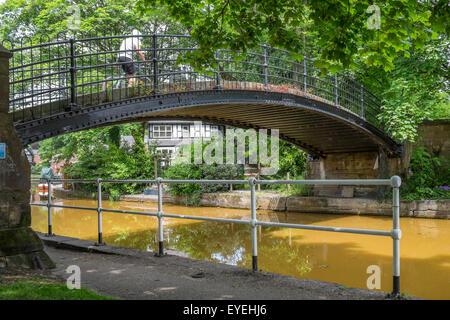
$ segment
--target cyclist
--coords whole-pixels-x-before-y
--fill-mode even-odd
[[[144,56],[141,50],[141,42],[140,38],[141,34],[138,30],[134,29],[131,36],[126,37],[122,42],[118,56],[118,62],[122,63],[122,68],[128,78],[129,86],[134,86],[136,82],[135,74],[136,70],[136,66],[133,62],[133,52],[136,52],[139,57],[145,62]]]

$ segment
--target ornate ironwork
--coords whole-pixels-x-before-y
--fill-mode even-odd
[[[67,112],[85,109],[105,103],[125,101],[148,96],[183,92],[213,90],[252,90],[289,93],[326,103],[338,110],[345,110],[383,131],[383,125],[377,118],[382,102],[359,82],[345,75],[320,75],[318,70],[314,68],[311,59],[306,58],[301,61],[292,60],[290,54],[286,51],[262,45],[256,50],[247,53],[243,60],[235,61],[231,52],[227,50],[218,50],[216,54],[217,67],[204,74],[200,74],[194,71],[189,64],[179,63],[178,59],[180,55],[196,48],[194,41],[188,35],[146,34],[140,35],[145,61],[134,61],[138,71],[136,75],[137,85],[133,87],[128,87],[128,79],[121,69],[121,63],[117,59],[121,42],[128,36],[99,36],[76,39],[63,36],[52,42],[44,35],[37,44],[27,37],[17,41],[4,40],[3,45],[9,48],[13,54],[10,63],[10,109],[15,123],[25,123],[47,118]]]

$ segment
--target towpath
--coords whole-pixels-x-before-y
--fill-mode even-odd
[[[218,263],[203,261],[184,257],[172,252],[163,257],[156,257],[150,252],[133,249],[111,246],[95,246],[94,242],[58,236],[48,238],[40,234],[45,243],[45,250],[56,264],[56,268],[51,272],[65,279],[70,277],[66,270],[69,265],[79,265],[81,272],[81,285],[102,294],[111,296],[121,299],[162,299],[166,300],[177,299],[191,299],[200,300],[204,299],[263,300],[336,299],[385,299],[387,293],[354,288],[347,288],[339,284],[307,279],[303,279],[267,272],[254,272],[245,268]]]

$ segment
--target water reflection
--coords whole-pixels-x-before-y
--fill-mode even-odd
[[[366,270],[369,265],[378,265],[381,269],[381,291],[392,291],[392,239],[385,237],[348,234],[268,227],[258,227],[258,256],[259,266],[262,270],[300,277],[335,282],[350,287],[366,288],[367,275]],[[450,299],[450,220],[437,220],[402,218],[401,225],[403,236],[401,243],[401,291],[420,297],[435,299]],[[251,231],[248,225],[198,221],[182,219],[164,219],[165,248],[185,252],[189,257],[250,268],[252,251],[251,246]],[[105,242],[121,246],[136,248],[143,250],[157,250],[157,219],[153,217],[112,213],[103,213],[103,233]],[[322,214],[280,213],[264,211],[258,211],[259,220],[341,227],[387,230],[392,229],[392,219],[385,217],[350,216]],[[97,232],[97,216],[95,212],[55,208],[53,216],[53,229],[56,234],[96,240]],[[222,217],[240,219],[249,219],[249,210],[243,210],[212,208],[191,208],[179,206],[164,205],[165,212],[192,215]],[[103,201],[103,207],[139,211],[156,211],[156,204],[146,203]],[[36,231],[47,232],[47,212],[45,208],[32,207],[32,226]],[[65,200],[56,202],[71,205],[96,207],[96,201]]]

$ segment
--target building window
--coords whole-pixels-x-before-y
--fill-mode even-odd
[[[172,159],[172,154],[174,153],[175,149],[175,147],[160,147],[156,148],[156,153],[159,154],[164,154],[167,156],[160,156],[159,159],[160,166],[165,169],[169,166]]]
[[[188,138],[189,136],[189,125],[183,125],[182,128],[182,138]]]
[[[217,136],[218,134],[218,126],[212,125],[211,128],[211,136]]]
[[[201,125],[200,125],[196,123],[195,125],[194,123],[195,131],[195,136],[193,137],[199,138],[197,137],[202,137],[201,132]]]
[[[203,135],[207,138],[210,138],[211,136],[211,130],[210,125],[204,125],[204,131],[205,135]]]
[[[175,148],[173,147],[160,147],[156,148],[156,153],[161,154],[170,154],[174,153]]]
[[[172,136],[172,126],[170,125],[154,125],[153,128],[153,138],[171,138]]]

